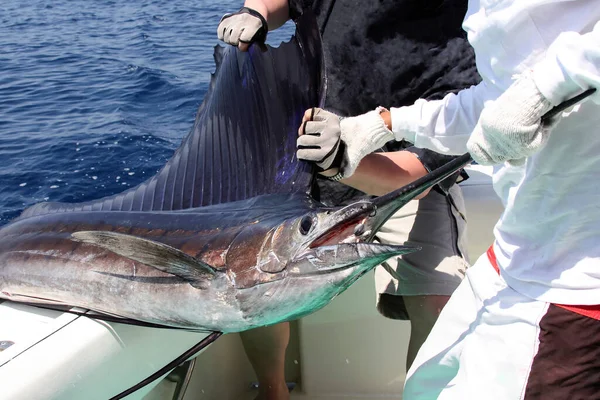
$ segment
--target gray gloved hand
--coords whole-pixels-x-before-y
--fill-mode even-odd
[[[527,157],[539,151],[546,143],[552,129],[560,118],[554,118],[543,123],[541,119],[544,114],[552,109],[552,105],[540,92],[530,75],[523,75],[514,83],[494,102],[483,110],[477,125],[467,143],[468,150],[474,160],[483,165],[492,165],[502,163],[507,161],[514,166],[522,165]]]
[[[217,30],[218,39],[222,40],[226,43],[240,47],[241,50],[245,50],[248,47],[242,44],[248,45],[255,42],[263,44],[265,42],[268,30],[268,25],[264,17],[259,12],[243,6],[237,13],[226,14],[222,17]]]
[[[299,130],[300,135],[297,140],[297,158],[305,160],[315,162],[318,167],[324,170],[340,166],[338,160],[338,165],[333,165],[340,148],[341,138],[340,118],[335,114],[319,108],[313,108],[305,113],[304,121]]]
[[[358,166],[362,158],[380,148],[389,141],[394,139],[394,135],[386,126],[377,109],[358,116],[340,119],[337,115],[318,108],[306,111],[299,132],[297,158],[315,162],[317,166],[325,170],[336,167],[340,169],[344,178],[350,177]]]

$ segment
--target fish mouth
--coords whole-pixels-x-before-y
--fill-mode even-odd
[[[379,230],[390,217],[405,205],[412,200],[445,179],[456,173],[472,161],[468,153],[453,160],[411,183],[389,193],[370,200],[362,200],[340,209],[329,215],[329,224],[317,234],[311,242],[309,248],[345,243],[371,242]]]
[[[289,269],[289,276],[313,276],[333,273],[351,268],[357,266],[361,266],[360,270],[367,270],[372,268],[390,258],[410,253],[421,249],[417,247],[400,245],[392,245],[373,243],[343,243],[343,244],[323,246],[307,250],[296,259],[296,262],[303,261],[301,267],[293,267]]]
[[[321,228],[319,232],[315,233],[308,247],[313,249],[325,246],[334,245],[345,243],[354,243],[362,241],[360,237],[365,234],[364,228],[366,219],[376,214],[376,208],[372,201],[360,201],[337,210],[328,215],[327,221],[327,225]]]

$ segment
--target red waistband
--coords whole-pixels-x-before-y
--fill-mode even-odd
[[[600,305],[574,305],[554,304],[557,306],[568,310],[578,314],[586,316],[593,319],[600,320]],[[491,245],[487,251],[487,255],[489,260],[491,264],[498,274],[500,273],[495,254],[492,246]]]

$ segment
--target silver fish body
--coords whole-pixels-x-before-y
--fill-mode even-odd
[[[345,209],[341,220],[339,210],[322,207],[307,196],[295,195],[266,195],[254,199],[174,212],[72,212],[67,222],[61,214],[50,214],[22,219],[0,230],[0,298],[37,303],[70,305],[124,318],[167,326],[198,330],[239,331],[297,318],[321,308],[367,271],[389,257],[416,250],[404,247],[361,243],[361,238],[354,235],[354,227],[365,222],[373,212],[367,201]],[[116,240],[103,243],[97,232],[101,232]],[[313,248],[315,242],[327,235],[326,241]]]

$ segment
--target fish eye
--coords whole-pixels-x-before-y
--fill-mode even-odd
[[[310,216],[304,216],[300,222],[299,230],[302,235],[307,235],[310,231],[313,225],[313,218]]]

